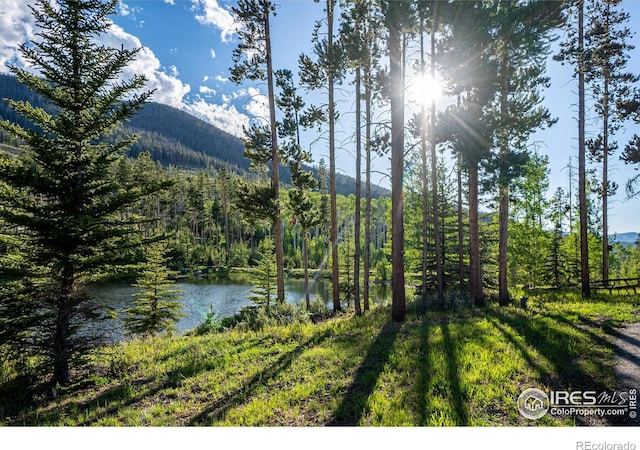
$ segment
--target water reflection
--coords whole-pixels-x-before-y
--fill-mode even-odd
[[[252,284],[235,281],[201,278],[193,280],[180,282],[174,285],[182,291],[181,296],[183,307],[181,311],[185,313],[176,326],[179,333],[196,327],[204,321],[211,308],[219,318],[229,317],[239,312],[242,307],[253,303],[246,298],[254,287]],[[98,304],[119,314],[122,310],[132,306],[134,299],[133,295],[138,289],[128,285],[102,285],[91,287],[90,292]],[[288,280],[285,287],[286,301],[292,303],[304,302],[304,285],[302,280]],[[310,283],[310,294],[312,298],[319,296],[330,306],[331,281],[318,280]],[[390,292],[388,286],[372,286],[371,293],[371,302],[375,304],[386,301],[390,298]],[[123,338],[118,319],[109,325],[105,324],[109,335],[116,340]]]

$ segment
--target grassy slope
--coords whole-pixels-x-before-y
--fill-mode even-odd
[[[207,336],[164,338],[129,342],[97,353],[90,385],[75,388],[5,421],[15,425],[120,425],[133,426],[220,425],[365,425],[369,426],[438,425],[540,425],[573,424],[571,418],[562,423],[548,417],[532,422],[518,416],[516,397],[527,387],[587,389],[614,388],[612,347],[607,333],[623,322],[637,320],[632,299],[583,302],[562,297],[558,300],[532,299],[529,311],[513,308],[460,309],[448,312],[411,313],[408,321],[400,325],[390,322],[388,308],[380,307],[363,317],[346,316],[315,325],[302,325],[251,332],[232,331]]]

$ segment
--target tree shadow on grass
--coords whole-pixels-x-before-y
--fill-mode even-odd
[[[318,344],[331,335],[330,330],[326,330],[321,333],[317,333],[309,339],[292,350],[281,355],[274,363],[255,374],[239,388],[219,399],[191,419],[187,424],[192,426],[201,425],[208,425],[223,418],[228,411],[247,402],[250,397],[258,390],[260,386],[264,386],[269,380],[276,378],[279,374],[288,369],[294,360],[298,357],[306,350]]]
[[[429,337],[430,328],[428,320],[425,315],[420,331],[420,351],[418,363],[418,375],[416,383],[416,388],[418,399],[417,405],[418,411],[419,425],[424,426],[428,425],[429,418],[428,411],[430,406],[428,398],[429,391],[429,387],[432,377],[432,370]]]
[[[354,379],[344,395],[341,403],[336,410],[332,419],[325,425],[334,426],[357,426],[367,410],[368,397],[373,393],[376,383],[388,360],[395,343],[397,336],[402,325],[394,322],[386,322],[375,340],[369,347],[366,355],[356,372]]]
[[[457,417],[456,423],[459,425],[468,425],[468,411],[467,406],[464,400],[464,395],[461,386],[459,371],[459,364],[456,345],[450,333],[448,322],[441,322],[440,327],[442,332],[444,348],[446,357],[447,371],[447,376],[453,398],[451,400],[453,404],[454,411]]]
[[[604,374],[610,373],[612,369],[609,360],[609,353],[598,349],[614,350],[614,344],[587,327],[601,328],[601,324],[588,318],[579,317],[581,324],[573,323],[564,316],[555,314],[545,314],[539,317],[536,327],[533,323],[533,319],[525,319],[514,317],[502,312],[494,312],[492,322],[511,342],[517,342],[511,333],[507,332],[504,326],[500,326],[495,323],[497,321],[512,328],[516,333],[524,337],[525,342],[532,347],[549,362],[553,369],[553,373],[539,368],[532,359],[525,345],[518,342],[516,345],[527,361],[542,373],[541,381],[549,385],[550,389],[559,390],[610,392],[616,386],[609,386]],[[624,423],[625,418],[620,416],[604,416],[603,421],[609,425],[619,425]],[[554,323],[571,327],[579,333],[579,338],[572,334],[553,327]],[[588,416],[575,416],[576,424],[593,425]],[[542,319],[549,319],[551,323],[543,322]],[[631,357],[623,354],[622,357]]]
[[[83,426],[94,425],[102,419],[117,416],[118,410],[135,404],[168,388],[167,384],[155,381],[153,377],[123,381],[102,390],[97,395],[86,400],[68,401],[63,407],[41,410],[26,411],[19,417],[20,425],[26,426],[51,425],[58,425],[65,417],[76,418],[77,424]],[[144,389],[138,393],[134,392],[139,389]]]
[[[551,373],[533,357],[531,353],[523,343],[523,342],[517,339],[514,333],[507,329],[503,323],[493,317],[489,317],[488,320],[507,340],[510,343],[517,349],[528,364],[530,368],[535,370],[543,383],[550,384],[554,382]]]
[[[595,345],[611,347],[611,343],[591,331],[576,326],[562,316],[550,315],[541,316],[537,321],[537,326],[533,325],[535,319],[523,318],[518,318],[500,311],[492,312],[490,319],[509,341],[515,344],[525,359],[544,377],[542,381],[547,382],[556,388],[579,390],[606,390],[607,388],[599,377],[585,370],[580,363],[580,359],[586,357],[595,358],[595,365],[600,368],[599,372],[606,370],[604,362],[599,359],[598,355],[586,355],[570,349],[569,345],[576,340],[574,336],[553,326],[553,322],[571,326],[581,334],[584,339],[580,345],[584,345],[584,341],[590,341]],[[512,333],[508,332],[504,326],[497,325],[495,321],[499,321],[503,325],[507,325],[519,335],[523,337],[526,343],[533,348],[552,365],[555,376],[535,362],[525,345],[516,340]],[[541,320],[544,318],[550,319],[551,323]]]
[[[22,425],[36,425],[44,423],[58,423],[66,416],[78,418],[78,425],[94,425],[104,418],[117,417],[118,411],[150,399],[156,396],[167,396],[162,393],[178,387],[187,379],[196,376],[200,373],[215,369],[219,364],[215,362],[202,361],[197,363],[187,362],[183,366],[148,377],[131,380],[120,381],[105,388],[89,399],[68,402],[63,408],[55,408],[49,411],[43,411],[19,417]],[[271,366],[252,377],[247,384],[237,391],[216,402],[213,406],[192,419],[190,424],[196,425],[208,417],[218,417],[230,408],[238,405],[260,386],[288,367],[295,358],[307,348],[320,342],[329,335],[329,331],[317,334],[290,352],[283,355]],[[246,346],[246,350],[256,345],[255,341]],[[164,355],[161,360],[171,359],[172,355]]]

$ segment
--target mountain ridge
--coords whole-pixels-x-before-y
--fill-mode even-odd
[[[623,233],[616,233],[609,236],[610,240],[620,243],[625,244],[635,244],[638,238],[639,232],[625,232]]]
[[[238,175],[247,178],[252,176],[249,171],[249,161],[244,155],[244,144],[242,140],[187,112],[161,103],[149,102],[125,123],[123,133],[139,133],[140,137],[127,154],[134,157],[144,151],[149,151],[153,160],[158,161],[164,165],[196,170],[204,170],[225,168]],[[29,102],[34,106],[51,110],[43,99],[18,82],[13,75],[0,74],[0,97]],[[355,194],[355,178],[342,174],[336,174],[337,193],[344,195]],[[0,101],[0,118],[11,121],[28,128],[30,124],[9,107],[7,102]],[[291,183],[290,171],[287,166],[282,166],[280,172],[281,181],[285,186]],[[388,190],[379,186],[372,186],[372,197],[376,198],[390,194]],[[0,134],[0,143],[12,144],[8,137]],[[307,166],[306,170],[311,170],[318,179],[318,168]]]

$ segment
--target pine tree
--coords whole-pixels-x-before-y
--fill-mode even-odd
[[[297,91],[293,83],[293,74],[288,70],[278,70],[276,74],[276,85],[282,90],[276,99],[276,103],[283,113],[284,117],[279,124],[280,137],[284,139],[283,146],[286,150],[293,187],[288,193],[289,199],[289,207],[292,213],[292,221],[295,225],[300,224],[302,231],[302,245],[304,276],[305,303],[308,311],[310,307],[309,282],[308,267],[308,230],[321,223],[326,215],[324,199],[317,201],[312,198],[311,191],[319,187],[319,182],[313,178],[313,172],[304,169],[303,164],[312,162],[311,154],[302,150],[300,143],[300,126],[307,128],[316,124],[322,117],[321,111],[311,107],[310,111],[302,112],[305,105],[301,97],[297,95]]]
[[[569,207],[565,202],[565,194],[563,188],[558,188],[551,201],[551,219],[553,226],[552,234],[547,251],[547,259],[544,270],[544,276],[545,280],[554,287],[561,287],[569,280],[569,275],[567,266],[568,259],[563,250],[562,244],[564,239],[563,228],[563,222]]]
[[[634,90],[630,87],[639,80],[639,76],[625,71],[629,58],[628,51],[635,49],[628,42],[632,36],[631,30],[623,25],[629,21],[629,14],[619,9],[621,0],[593,0],[588,3],[587,14],[589,19],[585,35],[585,45],[587,52],[587,70],[584,81],[591,86],[595,101],[595,111],[601,120],[601,130],[597,137],[586,142],[587,151],[592,159],[602,164],[602,178],[598,192],[602,200],[602,280],[606,281],[609,277],[608,198],[616,193],[617,184],[609,179],[609,158],[617,148],[617,144],[613,139],[615,134],[621,127],[626,114],[624,107],[633,99]]]
[[[523,174],[523,170],[529,158],[527,148],[529,136],[537,129],[553,124],[548,110],[540,105],[542,101],[540,89],[548,86],[549,79],[543,76],[546,56],[549,51],[550,31],[560,23],[561,4],[550,2],[498,2],[492,8],[492,18],[495,22],[495,52],[499,61],[498,78],[499,76],[498,99],[493,116],[498,119],[495,125],[495,134],[498,151],[489,162],[489,172],[495,173],[499,190],[499,305],[504,306],[509,304],[507,277],[507,259],[509,212],[509,192],[512,182]]]
[[[231,79],[238,84],[246,79],[254,81],[259,80],[267,81],[269,111],[269,120],[262,133],[269,140],[262,145],[253,148],[261,153],[254,156],[264,164],[271,161],[271,180],[273,195],[273,221],[277,279],[277,297],[279,302],[283,303],[285,298],[284,281],[284,267],[283,238],[281,216],[280,185],[279,168],[282,157],[278,147],[273,61],[271,39],[270,17],[275,11],[275,6],[270,0],[239,0],[236,7],[231,8],[236,20],[240,25],[238,35],[241,41],[233,52],[234,65],[231,69]],[[245,155],[254,161],[252,157],[245,153]]]
[[[354,252],[353,277],[354,282],[353,287],[354,305],[357,316],[362,314],[360,295],[361,234],[361,221],[362,175],[361,171],[362,159],[362,65],[367,63],[367,53],[365,33],[365,24],[368,4],[364,1],[359,1],[351,5],[351,9],[343,12],[340,35],[348,63],[355,72],[354,76],[355,104],[356,108],[355,115],[356,160],[355,187]]]
[[[175,331],[175,325],[185,314],[181,312],[182,304],[179,300],[181,291],[173,288],[174,280],[170,279],[172,272],[167,266],[166,250],[164,244],[160,242],[149,244],[145,250],[146,260],[140,267],[140,274],[136,282],[133,286],[141,290],[133,295],[135,298],[134,307],[123,310],[123,323],[127,334],[134,335],[150,336],[166,331],[170,332]]]
[[[590,287],[588,228],[588,221],[586,165],[585,116],[585,84],[586,62],[584,14],[585,0],[577,0],[570,4],[566,20],[567,32],[567,39],[561,43],[561,51],[553,58],[562,61],[567,61],[574,66],[574,73],[577,77],[578,87],[578,181],[579,215],[580,257],[581,292],[583,297],[590,298],[591,294]],[[575,21],[569,20],[572,16],[576,17]]]
[[[453,142],[454,151],[460,156],[461,167],[468,173],[469,219],[470,287],[471,295],[476,306],[485,306],[480,248],[479,187],[479,174],[480,164],[489,158],[493,131],[491,124],[486,119],[486,109],[495,96],[496,89],[497,71],[495,59],[487,50],[491,48],[492,38],[489,33],[491,23],[488,12],[481,2],[456,2],[445,9],[446,20],[450,20],[451,34],[443,46],[443,67],[447,68],[452,90],[458,97],[458,103],[447,110],[443,117],[442,139]],[[470,22],[476,26],[469,27]]]
[[[336,150],[335,125],[337,117],[335,98],[335,83],[341,79],[343,70],[343,52],[339,42],[335,42],[334,29],[336,0],[326,0],[325,7],[326,38],[321,39],[319,35],[320,21],[316,26],[313,37],[315,45],[315,52],[318,60],[314,61],[307,55],[301,55],[299,61],[301,82],[309,89],[317,89],[326,86],[328,99],[326,107],[326,118],[328,123],[329,165],[330,224],[330,234],[332,262],[332,287],[333,307],[334,313],[341,310],[339,283],[338,233],[336,171]],[[313,0],[317,3],[321,0]]]
[[[404,154],[405,148],[404,135],[404,98],[403,55],[402,37],[404,29],[411,19],[411,7],[410,2],[402,0],[390,0],[383,3],[384,20],[388,35],[387,40],[389,59],[391,133],[391,181],[392,211],[391,216],[392,236],[392,319],[396,322],[403,322],[406,317],[405,280],[404,267],[404,223],[403,204]]]
[[[140,199],[166,185],[161,182],[145,185],[138,181],[122,186],[112,175],[112,169],[124,152],[135,140],[135,136],[106,140],[125,120],[142,107],[152,93],[143,90],[145,79],[141,75],[124,81],[120,79],[121,72],[135,57],[139,49],[111,48],[99,44],[99,38],[112,24],[109,16],[115,13],[117,1],[37,0],[32,10],[38,30],[36,40],[20,46],[23,57],[32,66],[28,69],[10,67],[18,80],[43,97],[51,107],[49,112],[25,102],[10,102],[11,107],[35,126],[29,130],[5,121],[0,126],[25,143],[25,151],[15,158],[4,156],[0,161],[0,217],[8,225],[2,229],[15,253],[20,255],[24,262],[18,270],[21,291],[32,291],[24,307],[45,315],[47,319],[24,331],[32,336],[33,352],[42,356],[45,366],[51,370],[53,383],[68,384],[71,380],[71,368],[86,351],[87,337],[79,332],[80,326],[95,316],[89,313],[90,301],[83,288],[87,281],[110,265],[121,265],[120,249],[132,245],[130,237],[139,222],[135,217],[122,218],[120,212]]]
[[[267,314],[269,314],[272,301],[276,296],[276,289],[274,285],[274,279],[276,276],[276,264],[274,250],[274,240],[269,236],[262,240],[258,246],[258,256],[259,258],[258,265],[252,279],[252,283],[256,285],[247,298],[257,304],[257,305],[266,309]]]

